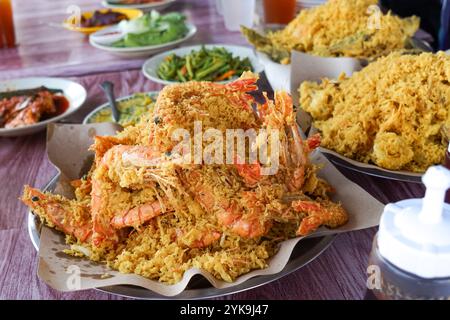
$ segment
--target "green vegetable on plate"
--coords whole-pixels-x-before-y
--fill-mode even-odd
[[[119,22],[119,28],[126,34],[125,37],[117,41],[112,44],[113,47],[138,47],[163,44],[183,38],[187,34],[188,30],[185,21],[186,17],[182,14],[174,12],[165,14],[161,14],[154,10],[134,20]]]
[[[215,47],[209,50],[203,46],[200,50],[194,50],[190,53],[182,57],[175,54],[168,55],[158,67],[157,73],[160,78],[167,81],[171,81],[184,82],[193,80],[200,81],[221,81],[230,80],[231,78],[240,76],[245,71],[253,71],[252,65],[248,57],[246,58],[234,57],[232,53],[222,47]]]

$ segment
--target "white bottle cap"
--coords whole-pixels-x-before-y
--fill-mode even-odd
[[[410,199],[386,205],[380,223],[378,237],[378,247],[381,255],[398,268],[424,278],[441,278],[450,277],[450,205],[445,203],[445,194],[450,185],[450,171],[442,166],[433,166],[428,169],[422,179],[426,187],[425,197],[421,199]]]

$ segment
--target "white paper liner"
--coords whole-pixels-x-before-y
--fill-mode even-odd
[[[186,271],[181,281],[173,285],[169,285],[133,274],[123,274],[108,268],[104,264],[95,263],[84,258],[79,258],[66,255],[61,251],[68,248],[64,241],[64,237],[60,232],[44,227],[41,234],[40,243],[38,276],[53,288],[62,291],[72,291],[116,285],[134,285],[146,288],[164,296],[173,296],[182,292],[194,275],[201,274],[216,288],[226,288],[240,284],[250,278],[260,275],[269,275],[278,273],[285,267],[295,246],[302,238],[291,239],[281,243],[278,253],[268,261],[268,268],[250,272],[241,276],[231,283],[218,280],[209,273],[195,268]],[[95,134],[113,135],[118,127],[110,124],[70,125],[59,124],[50,126],[47,144],[49,158],[58,168],[61,173],[61,177],[56,188],[57,192],[67,196],[72,194],[67,185],[69,180],[79,178],[87,168],[86,164],[92,157],[92,153],[87,150]],[[342,202],[349,215],[349,222],[340,228],[332,230],[324,228],[319,229],[313,236],[320,236],[368,228],[378,225],[383,208],[382,204],[359,186],[346,178],[319,152],[315,152],[311,160],[315,163],[320,163],[324,165],[319,175],[325,178],[337,190],[333,200]]]
[[[262,65],[264,65],[264,71],[269,82],[273,90],[281,90],[289,92],[290,90],[291,64],[284,65],[273,61],[269,56],[264,53],[255,50],[258,58]]]
[[[257,57],[264,66],[266,76],[273,90],[283,90],[288,92],[292,95],[294,99],[298,98],[297,90],[301,82],[306,80],[313,81],[318,81],[323,78],[327,77],[332,79],[337,77],[341,72],[345,72],[349,76],[355,71],[359,70],[365,62],[359,59],[343,57],[320,57],[296,51],[292,51],[291,56],[291,63],[286,65],[275,62],[267,55],[256,50]]]

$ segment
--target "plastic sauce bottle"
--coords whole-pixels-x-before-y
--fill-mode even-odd
[[[450,141],[448,147],[448,148],[446,152],[445,160],[445,164],[444,164],[447,169],[450,169]]]
[[[444,164],[447,169],[450,169],[450,141],[448,147],[448,148],[445,155],[445,159]],[[447,190],[445,201],[446,203],[450,203],[450,189],[448,192]]]
[[[375,237],[369,261],[367,285],[377,299],[387,300],[402,299],[450,299],[450,205],[444,202],[446,190],[450,188],[450,171],[442,166],[435,166],[428,169],[422,179],[426,187],[425,197],[421,199],[410,199],[386,205],[381,219],[378,233]]]

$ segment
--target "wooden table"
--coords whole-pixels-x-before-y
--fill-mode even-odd
[[[67,15],[65,11],[68,5],[76,2],[83,10],[99,8],[100,1],[78,0],[43,1],[13,0],[19,46],[14,49],[0,50],[0,80],[29,76],[60,76],[69,77],[83,85],[88,90],[88,98],[82,109],[67,120],[78,122],[94,107],[106,101],[98,85],[105,80],[112,81],[116,87],[116,94],[120,96],[141,91],[157,90],[162,87],[145,79],[140,71],[143,59],[125,60],[104,53],[91,47],[85,37],[53,26],[61,22]],[[0,299],[119,299],[123,298],[93,290],[71,293],[61,293],[50,288],[37,277],[37,254],[30,241],[27,231],[27,208],[17,200],[25,184],[41,187],[55,174],[55,170],[47,160],[45,149],[45,132],[30,136],[14,138],[0,138],[0,180],[2,184],[0,195]],[[366,265],[372,241],[376,228],[340,235],[328,250],[307,266],[288,276],[262,287],[226,297],[223,299],[362,299],[366,291]],[[185,1],[180,0],[169,9],[183,12],[198,26],[199,32],[189,43],[222,43],[245,44],[243,37],[237,32],[229,32],[225,30],[222,17],[217,14],[214,8],[214,1],[201,0]],[[392,181],[343,170],[344,174],[367,190],[374,196],[384,203],[396,201],[406,198],[423,196],[423,187],[419,185]]]

